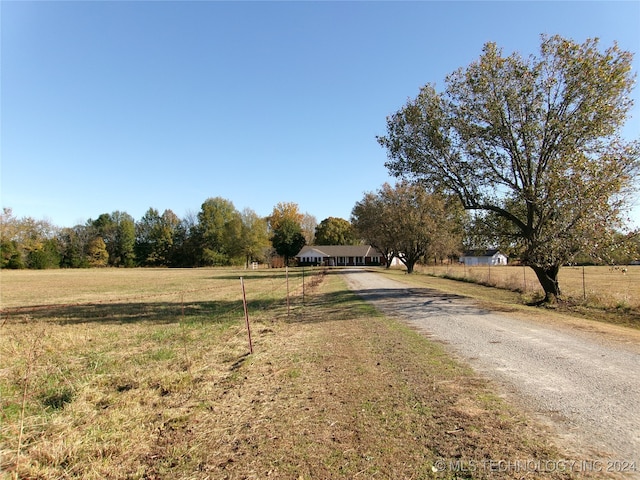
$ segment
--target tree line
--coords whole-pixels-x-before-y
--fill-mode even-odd
[[[463,251],[497,246],[512,259],[518,259],[518,252],[514,245],[494,237],[483,222],[474,221],[455,196],[430,192],[419,184],[401,180],[394,186],[386,183],[374,192],[366,192],[352,209],[350,220],[331,216],[318,223],[311,214],[301,213],[296,203],[278,203],[268,217],[261,217],[249,208],[238,211],[230,200],[218,197],[207,199],[196,214],[189,213],[180,219],[172,210],[159,211],[150,207],[138,221],[126,212],[103,213],[96,218],[70,228],[58,228],[48,221],[15,217],[8,207],[0,214],[0,269],[24,269],[118,267],[171,267],[248,266],[251,262],[267,263],[273,266],[287,265],[304,245],[347,245],[370,244],[379,250],[388,265],[397,257],[411,274],[418,263],[456,262]],[[614,232],[612,242],[603,243],[597,251],[582,251],[571,259],[575,262],[590,263],[626,264],[640,255],[640,236],[637,231],[626,235]]]
[[[189,213],[180,219],[170,208],[161,213],[152,207],[137,221],[128,213],[120,211],[105,213],[71,228],[59,228],[47,221],[30,218],[16,218],[8,207],[3,210],[0,220],[0,268],[21,269],[115,267],[190,267],[240,265],[255,261],[266,262],[292,240],[289,221],[294,222],[293,235],[298,234],[306,243],[314,240],[315,218],[307,214],[301,214],[295,204],[277,204],[269,217],[261,217],[251,209],[237,210],[231,201],[218,197],[207,199],[196,214]]]
[[[160,211],[150,207],[141,218],[136,220],[126,212],[117,211],[106,213],[70,228],[59,228],[47,221],[15,217],[8,207],[0,215],[0,267],[8,269],[86,268],[101,267],[190,267],[248,265],[252,262],[288,264],[304,245],[340,245],[373,244],[390,260],[398,255],[411,271],[416,261],[428,255],[456,255],[461,250],[460,235],[451,236],[450,232],[461,228],[451,226],[449,219],[459,220],[462,209],[449,218],[444,213],[445,202],[404,183],[394,188],[384,185],[377,201],[370,201],[374,193],[369,193],[354,208],[351,221],[336,217],[329,217],[318,223],[312,215],[300,212],[296,203],[278,203],[268,217],[261,217],[249,208],[238,211],[231,201],[220,197],[208,198],[196,214],[190,213],[180,218],[171,210]]]
[[[330,245],[353,245],[367,241],[359,237],[349,220],[330,216],[318,224],[314,216],[300,212],[298,204],[282,202],[274,206],[270,215],[264,218],[248,207],[239,212],[230,200],[216,197],[205,200],[197,213],[188,213],[181,219],[170,208],[161,213],[156,208],[149,208],[141,218],[136,220],[128,213],[120,211],[105,213],[76,226],[60,228],[45,220],[37,220],[30,217],[16,218],[10,208],[4,208],[0,216],[0,269],[26,269],[117,267],[191,267],[248,265],[253,262],[268,263],[279,266],[289,263],[305,244]]]

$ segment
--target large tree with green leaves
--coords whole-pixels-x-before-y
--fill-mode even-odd
[[[73,227],[61,229],[58,235],[58,240],[61,247],[61,266],[67,268],[85,268],[90,266],[88,255],[88,245],[95,233],[92,227],[87,225],[77,225]]]
[[[320,222],[315,229],[315,245],[353,245],[357,244],[354,228],[349,221],[342,218],[332,217],[328,217]]]
[[[377,138],[388,153],[387,166],[392,174],[416,180],[423,184],[456,194],[466,209],[473,210],[493,224],[495,236],[508,240],[518,251],[522,261],[534,270],[545,292],[545,301],[554,301],[559,297],[558,273],[561,266],[619,224],[621,211],[638,175],[640,152],[638,142],[623,141],[620,133],[632,105],[630,94],[635,80],[631,70],[632,54],[614,46],[601,50],[598,40],[590,39],[581,44],[557,36],[543,37],[539,55],[525,58],[516,53],[507,56],[493,43],[486,44],[480,59],[446,77],[445,90],[439,93],[432,84],[424,86],[416,97],[387,119],[387,135]]]
[[[273,234],[271,239],[273,247],[277,253],[285,258],[285,264],[288,265],[290,259],[298,253],[306,243],[306,241],[301,229],[300,225],[290,218],[284,218],[278,224],[278,228],[273,231]]]
[[[241,213],[241,226],[240,249],[245,259],[245,265],[248,267],[250,261],[264,261],[267,257],[268,251],[271,245],[269,239],[266,219],[260,216],[254,211],[246,207]]]
[[[108,254],[108,263],[110,266],[127,267],[133,267],[135,258],[135,221],[127,212],[115,211],[110,214],[105,213],[100,215],[96,220],[88,220],[87,225],[95,230],[96,234],[104,241]]]
[[[302,224],[305,216],[300,212],[298,204],[291,202],[279,202],[273,209],[271,215],[267,218],[269,229],[273,232],[279,229],[281,223],[287,220],[291,220],[302,228]]]
[[[419,185],[403,181],[393,187],[386,182],[375,195],[367,194],[362,202],[357,203],[352,212],[352,221],[368,242],[383,252],[391,252],[388,256],[399,258],[406,267],[408,273],[412,273],[416,264],[427,257],[438,257],[447,256],[451,249],[461,245],[462,239],[460,225],[460,210],[451,205],[451,198],[440,194],[429,192]]]
[[[98,236],[91,239],[88,243],[86,250],[86,256],[89,267],[104,267],[108,265],[109,259],[109,255],[106,244],[102,237]]]
[[[386,206],[380,193],[366,192],[362,200],[357,202],[352,210],[351,217],[351,223],[359,239],[370,244],[383,254],[385,258],[386,267],[390,268],[392,262],[396,255],[396,247],[394,239],[393,221],[393,217],[392,213],[387,211]]]
[[[165,210],[161,216],[155,208],[149,208],[140,220],[136,224],[136,231],[135,254],[139,265],[148,266],[165,266],[169,264],[176,235],[180,224],[180,219],[170,210]]]
[[[200,263],[202,248],[197,215],[193,211],[188,211],[180,220],[176,228],[173,238],[173,244],[170,253],[168,265],[175,267],[191,267],[198,266]]]
[[[240,241],[242,230],[242,223],[240,214],[236,209],[232,202],[220,197],[207,199],[201,206],[201,210],[198,214],[198,233],[202,248],[202,262],[206,265],[228,265],[233,264],[235,259],[242,254]]]

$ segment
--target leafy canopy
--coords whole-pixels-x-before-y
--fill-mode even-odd
[[[353,227],[350,222],[344,219],[336,217],[329,217],[320,222],[320,223],[315,229],[315,245],[353,245],[357,244]]]
[[[399,258],[407,268],[408,273],[412,273],[416,263],[426,257],[444,257],[454,254],[459,254],[462,241],[460,225],[463,219],[460,208],[452,204],[451,199],[443,195],[429,192],[420,186],[402,180],[393,187],[386,183],[375,193],[366,193],[362,201],[357,202],[352,212],[352,221],[359,234],[386,256],[388,266],[393,257]]]
[[[439,94],[433,85],[425,85],[416,97],[387,119],[387,135],[377,139],[388,152],[387,166],[390,172],[457,195],[465,208],[479,212],[492,224],[496,236],[508,239],[517,249],[523,262],[535,270],[548,298],[559,294],[557,275],[560,266],[580,251],[585,251],[620,223],[620,214],[633,190],[638,173],[640,152],[638,142],[625,142],[619,134],[632,106],[631,93],[635,77],[631,71],[632,54],[621,50],[615,45],[601,52],[597,38],[579,44],[557,36],[543,37],[539,56],[521,57],[517,52],[506,57],[494,43],[486,44],[480,59],[446,77],[446,89]]]
[[[273,247],[277,253],[285,258],[285,263],[288,264],[290,258],[294,257],[302,248],[307,243],[301,229],[300,225],[290,218],[285,218],[279,223],[278,228],[274,231],[271,239]]]

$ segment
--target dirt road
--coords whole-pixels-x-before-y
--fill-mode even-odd
[[[502,395],[530,410],[551,426],[566,447],[582,460],[607,458],[622,463],[609,466],[614,471],[640,470],[640,344],[622,336],[593,334],[590,330],[514,317],[481,309],[470,299],[423,288],[414,288],[370,271],[353,269],[343,271],[349,287],[385,314],[402,319],[434,339],[447,344],[451,351],[481,374],[492,379]]]

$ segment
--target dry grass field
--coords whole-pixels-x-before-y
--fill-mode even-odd
[[[505,462],[549,460],[572,458],[552,442],[543,427],[496,396],[492,385],[446,355],[441,347],[394,320],[381,316],[347,290],[341,276],[319,271],[310,272],[292,271],[287,279],[283,270],[244,271],[203,269],[181,270],[107,270],[1,271],[2,315],[0,322],[0,473],[1,479],[265,479],[396,478],[427,479],[523,478],[523,471],[504,467]],[[255,353],[249,354],[239,276],[244,276]],[[580,478],[584,475],[556,468],[525,472],[526,478]]]
[[[574,311],[585,314],[587,309],[591,310],[591,316],[597,317],[599,312],[609,313],[604,318],[617,323],[625,323],[625,317],[640,323],[640,266],[633,266],[612,268],[601,266],[589,266],[587,267],[564,267],[560,270],[559,282],[563,297],[572,306]],[[529,267],[517,266],[502,266],[490,267],[486,266],[468,267],[461,265],[422,266],[418,269],[421,273],[467,280],[519,292],[523,302],[543,297],[543,293],[535,274]]]

